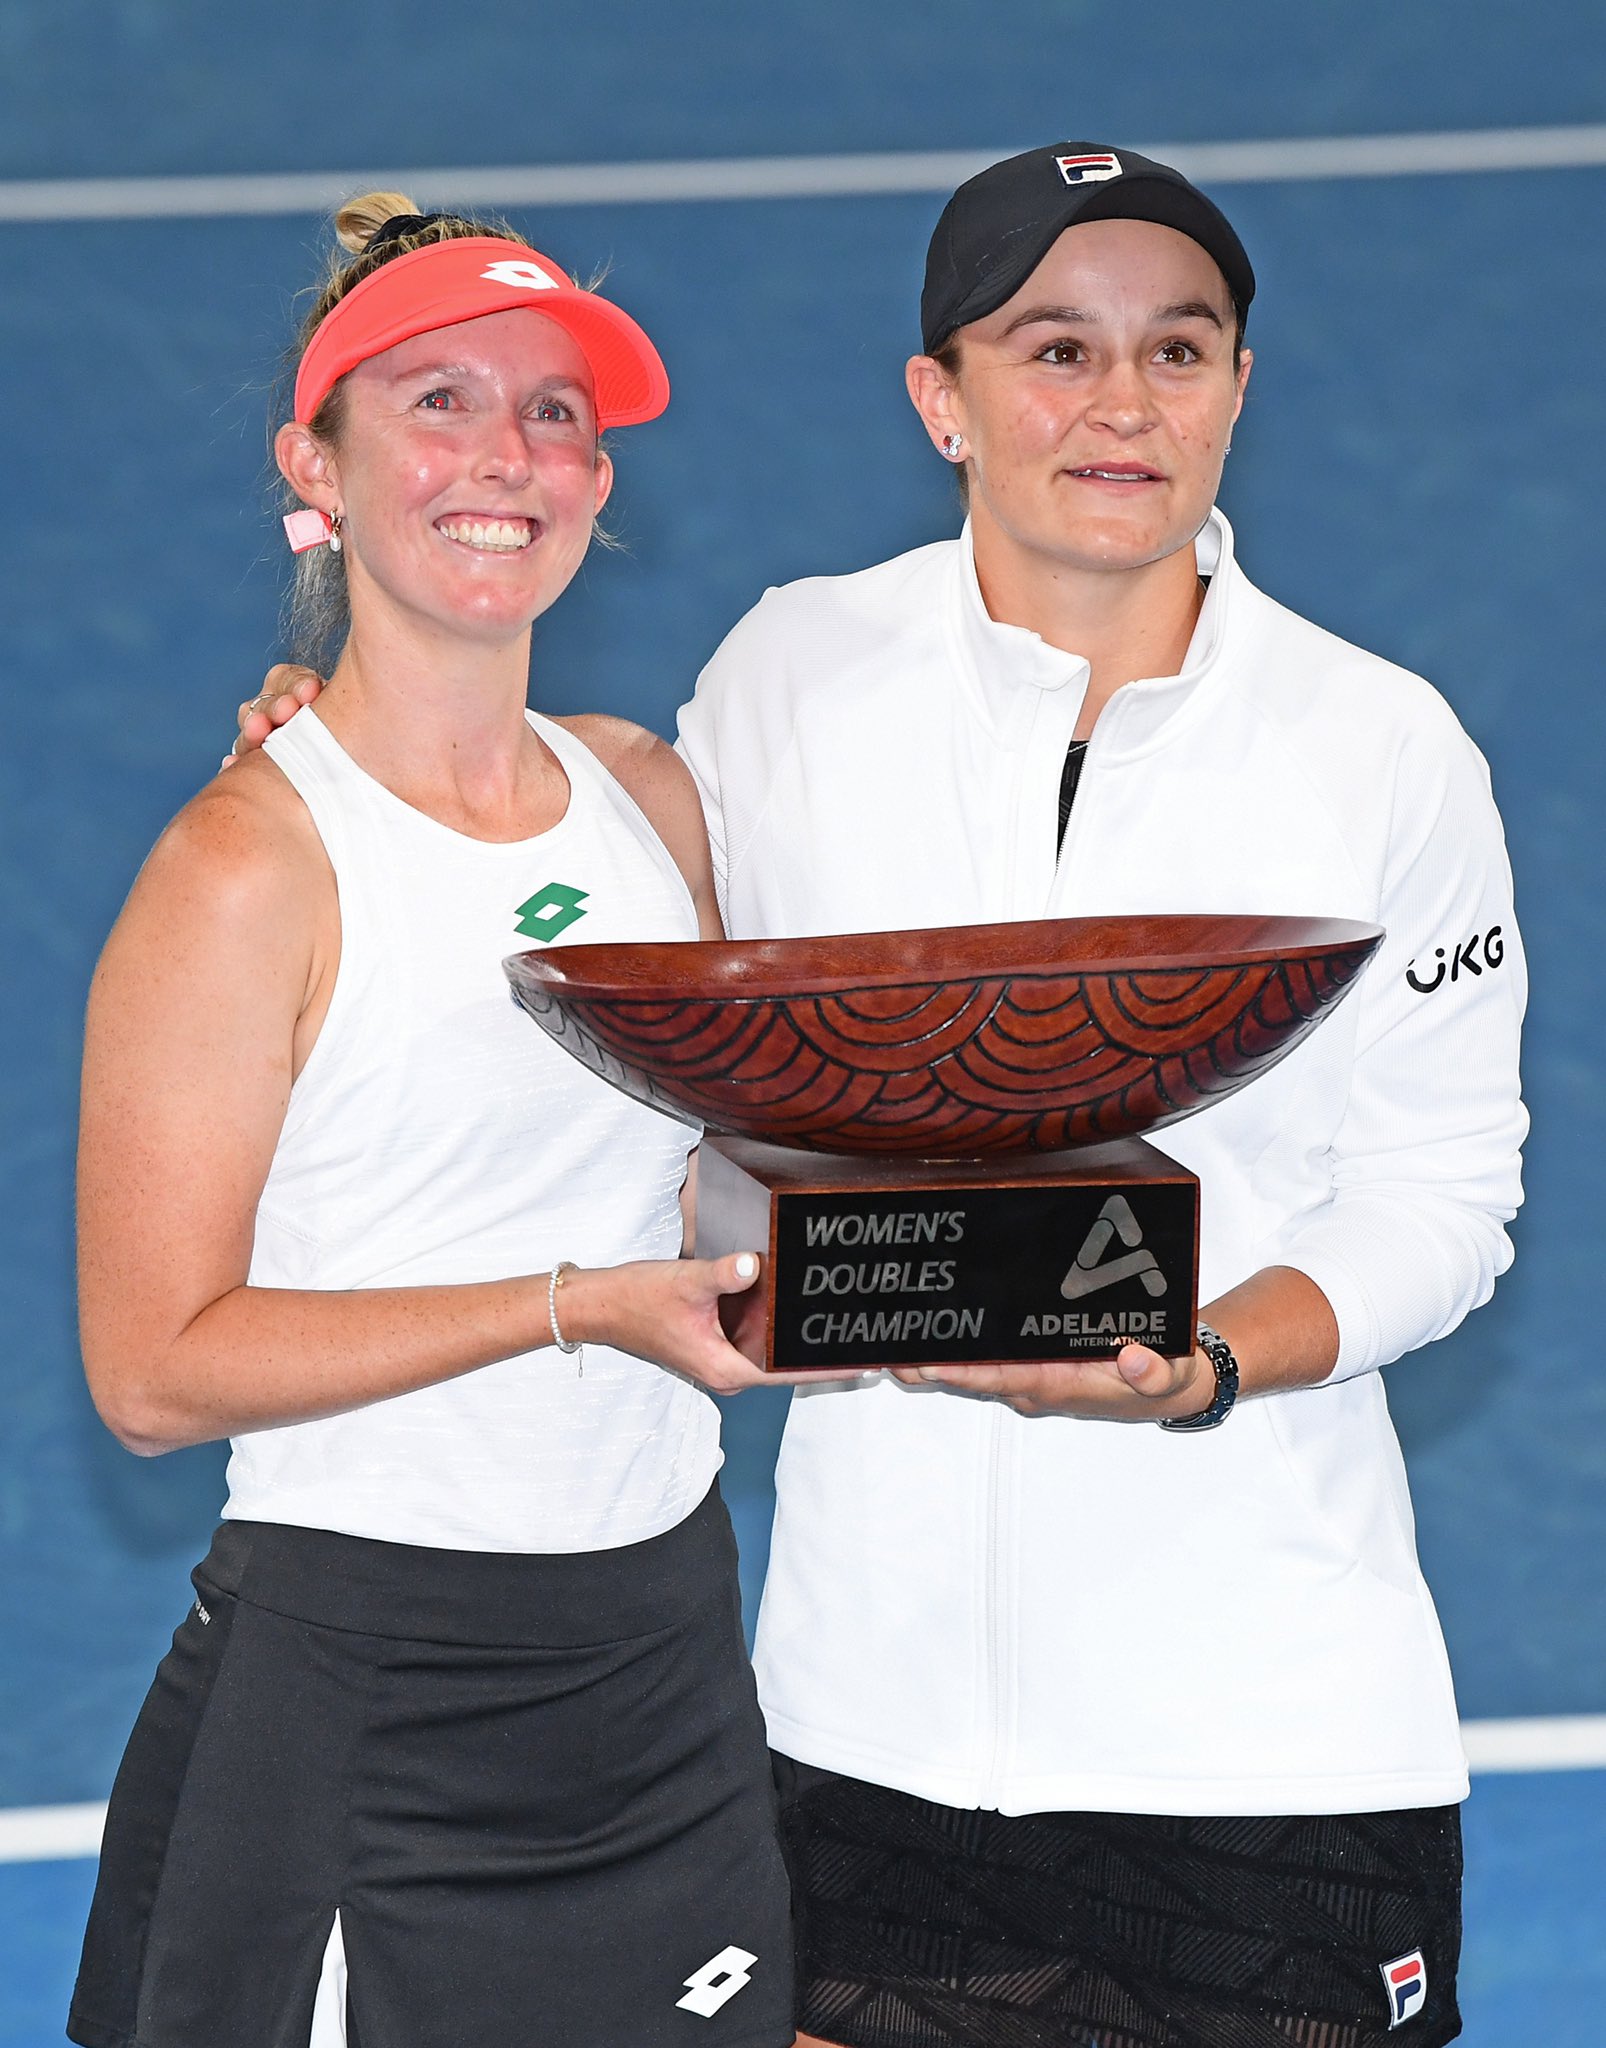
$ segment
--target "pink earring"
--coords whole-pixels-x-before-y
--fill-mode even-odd
[[[340,513],[331,517],[320,510],[304,508],[283,515],[283,524],[292,552],[298,554],[326,544],[335,555],[342,550],[341,531],[343,521]]]
[[[304,508],[283,515],[283,524],[292,552],[298,554],[330,542],[333,535],[333,525],[328,515],[319,510]]]

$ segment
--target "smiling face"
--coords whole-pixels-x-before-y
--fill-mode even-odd
[[[1030,555],[1060,568],[1104,572],[1134,569],[1174,554],[1194,540],[1213,504],[1231,426],[1240,409],[1251,358],[1234,363],[1235,314],[1223,274],[1199,245],[1173,229],[1142,221],[1103,220],[1067,228],[1020,290],[996,312],[959,330],[957,374],[924,356],[909,367],[909,389],[935,443],[962,434],[977,549]]]
[[[519,636],[559,596],[578,568],[612,479],[611,463],[598,449],[591,373],[578,345],[563,328],[539,312],[522,308],[483,316],[414,337],[356,366],[342,382],[339,430],[332,447],[299,426],[280,430],[279,464],[306,502],[340,516],[354,626],[374,607],[495,645]]]

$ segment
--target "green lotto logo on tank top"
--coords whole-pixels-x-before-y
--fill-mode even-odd
[[[586,915],[585,905],[589,892],[566,884],[554,882],[544,886],[517,907],[515,931],[520,935],[550,943]]]

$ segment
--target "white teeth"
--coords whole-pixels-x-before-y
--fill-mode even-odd
[[[462,544],[490,551],[520,551],[529,545],[533,537],[533,526],[528,522],[493,520],[488,522],[475,521],[463,522],[441,521],[438,528],[444,537]]]

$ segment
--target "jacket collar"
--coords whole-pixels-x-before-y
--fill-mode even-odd
[[[1221,670],[1235,586],[1243,580],[1236,566],[1231,526],[1219,509],[1214,508],[1194,542],[1199,572],[1211,582],[1180,672],[1174,676],[1135,680],[1116,693],[1098,721],[1099,749],[1142,751],[1188,707],[1214,693],[1206,687]],[[971,527],[967,519],[956,552],[955,597],[950,612],[963,668],[979,691],[982,706],[991,721],[1007,715],[1011,700],[1022,693],[1066,691],[1079,707],[1090,675],[1085,658],[1047,644],[1035,631],[993,620],[983,601],[975,568]]]

